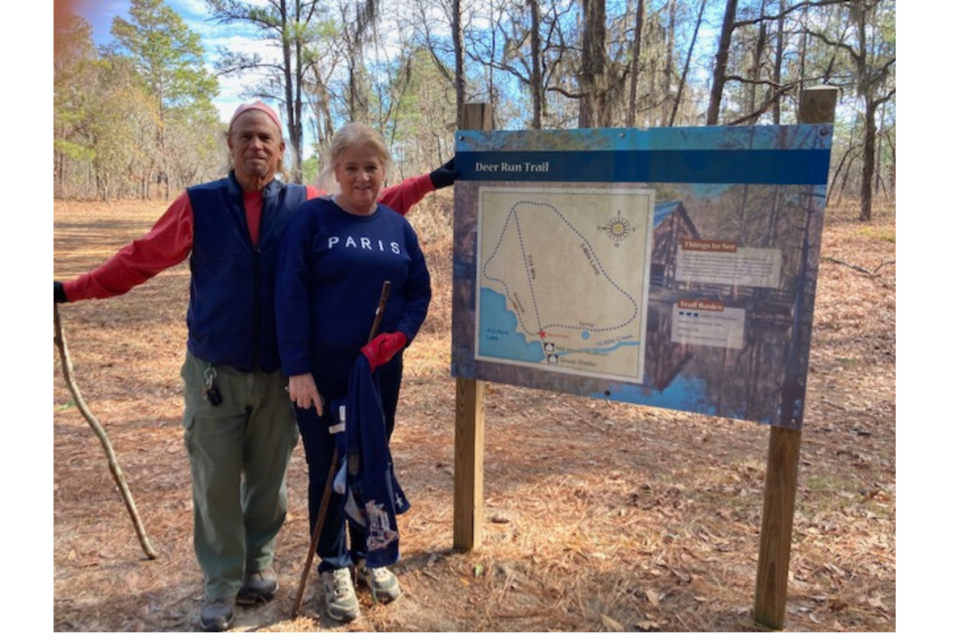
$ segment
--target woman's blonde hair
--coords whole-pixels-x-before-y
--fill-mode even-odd
[[[339,194],[339,187],[335,175],[336,170],[345,152],[349,149],[360,147],[366,147],[371,149],[375,152],[383,167],[384,173],[387,173],[392,163],[392,159],[382,136],[375,128],[363,123],[348,123],[340,128],[335,134],[327,148],[325,166],[319,177],[318,181],[321,188],[332,194]]]

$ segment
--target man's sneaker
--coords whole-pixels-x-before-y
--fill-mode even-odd
[[[246,575],[237,599],[237,603],[241,605],[248,606],[259,604],[272,600],[278,590],[278,586],[277,573],[270,567]]]
[[[205,601],[200,616],[200,627],[205,631],[224,631],[230,628],[234,619],[234,602],[233,598],[208,598]]]
[[[386,603],[394,602],[401,594],[401,590],[397,577],[388,569],[384,567],[372,568],[368,568],[362,559],[357,569],[358,581],[366,584],[370,590],[374,600]]]
[[[360,614],[359,603],[354,588],[350,569],[345,567],[329,571],[325,571],[320,574],[326,613],[332,619],[339,622],[349,622],[357,618]]]

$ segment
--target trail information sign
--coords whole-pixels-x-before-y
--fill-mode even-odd
[[[599,189],[568,186],[549,189],[480,187],[479,199],[478,285],[479,289],[475,352],[476,359],[642,384],[643,352],[640,347],[644,324],[650,233],[652,227],[653,193],[645,189]]]
[[[458,133],[456,195],[452,371],[455,376],[522,385],[785,426],[801,425],[832,125],[552,131],[462,131]]]

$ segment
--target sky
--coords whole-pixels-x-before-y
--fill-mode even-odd
[[[272,55],[268,44],[258,39],[256,32],[245,25],[239,24],[220,25],[210,19],[204,0],[165,0],[167,4],[182,18],[191,31],[200,35],[208,70],[213,73],[217,48],[223,46],[235,51],[252,53],[257,52],[267,58]],[[105,45],[112,41],[110,30],[113,20],[118,17],[129,21],[130,0],[75,0],[75,11],[92,25],[94,44]],[[246,100],[240,99],[245,87],[254,84],[257,80],[255,73],[240,77],[218,77],[220,88],[219,95],[213,101],[219,112],[222,121],[228,122],[237,106]],[[263,0],[247,0],[254,4],[268,4]],[[277,104],[270,104],[277,109]]]

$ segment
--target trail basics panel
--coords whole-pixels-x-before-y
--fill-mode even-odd
[[[542,188],[510,187],[480,187],[478,209],[480,234],[478,240],[475,353],[477,359],[632,382],[642,382],[648,275],[655,193],[645,188],[597,189],[571,184]]]

